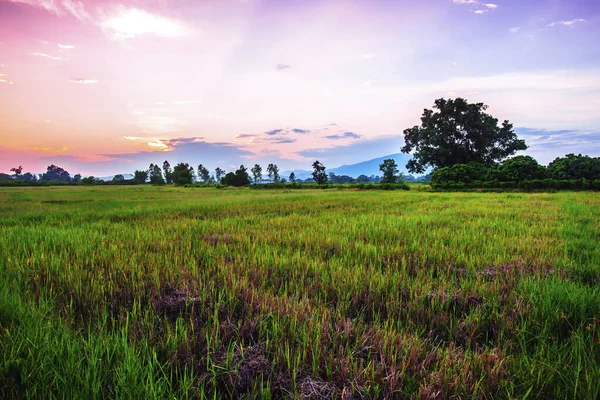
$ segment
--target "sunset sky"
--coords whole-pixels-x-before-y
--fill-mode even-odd
[[[435,98],[459,96],[491,106],[488,111],[499,119],[509,119],[531,147],[527,152],[544,164],[571,151],[600,157],[600,0],[450,0],[322,1],[304,0],[119,0],[115,1],[37,0],[0,0],[0,172],[22,164],[25,171],[42,172],[52,162],[72,172],[100,176],[131,172],[165,160],[228,169],[244,164],[277,162],[281,169],[310,169],[310,163],[318,157],[328,168],[400,152],[403,130],[417,124],[424,108],[431,108]]]

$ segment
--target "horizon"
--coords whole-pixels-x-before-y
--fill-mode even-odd
[[[509,120],[530,148],[524,152],[544,164],[570,152],[600,157],[600,43],[600,4],[584,1],[529,1],[427,0],[416,3],[407,1],[289,1],[230,0],[221,2],[113,0],[101,1],[0,0],[0,172],[22,165],[25,171],[40,173],[53,163],[75,174],[103,176],[128,173],[168,159],[172,166],[179,162],[231,169],[244,165],[276,163],[283,170],[305,170],[317,158],[330,169],[401,152],[403,130],[418,124],[424,108],[432,108],[435,98],[462,97],[489,105],[488,113],[502,121]]]

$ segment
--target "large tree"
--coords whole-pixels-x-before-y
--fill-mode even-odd
[[[401,149],[403,153],[409,153],[415,150],[412,159],[405,165],[410,173],[422,173],[429,167],[438,168],[450,166],[457,164],[480,163],[487,166],[491,166],[520,150],[528,148],[523,140],[519,139],[513,129],[513,125],[506,120],[498,127],[498,120],[484,111],[489,107],[481,103],[468,103],[464,98],[448,99],[440,98],[435,101],[434,110],[425,109],[421,118],[421,125],[404,130],[405,146]]]

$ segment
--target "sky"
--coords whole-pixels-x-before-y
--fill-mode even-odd
[[[22,164],[24,171],[44,172],[49,164],[58,164],[73,174],[104,176],[147,168],[150,163],[181,162],[233,170],[236,166],[275,163],[282,169],[308,169],[316,157],[329,168],[400,152],[404,130],[418,124],[424,108],[431,108],[435,99],[460,97],[489,105],[488,112],[500,120],[508,119],[530,147],[526,152],[545,164],[570,152],[600,157],[600,0],[345,0],[0,0],[0,172]]]

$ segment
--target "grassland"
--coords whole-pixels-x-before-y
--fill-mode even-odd
[[[128,187],[0,188],[0,397],[59,398],[418,398],[599,398],[600,391],[600,193],[435,193],[410,191],[266,190],[262,191],[138,186]]]

